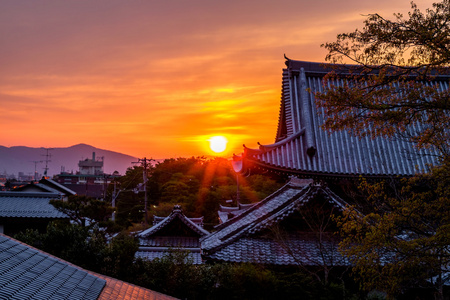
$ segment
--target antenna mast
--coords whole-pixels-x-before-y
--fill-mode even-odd
[[[45,160],[44,177],[47,177],[48,169],[49,169],[48,167],[48,163],[51,162],[50,157],[51,159],[52,154],[48,152],[51,150],[53,150],[53,148],[43,148],[46,150],[46,154],[43,155],[41,155],[46,157]]]

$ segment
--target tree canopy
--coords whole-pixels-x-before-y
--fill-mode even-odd
[[[445,278],[450,262],[450,253],[449,249],[450,241],[450,163],[435,168],[429,173],[403,179],[400,184],[381,182],[371,184],[364,180],[360,187],[372,204],[372,212],[362,216],[358,211],[351,209],[347,210],[341,224],[344,239],[340,246],[342,250],[352,261],[365,289],[370,290],[374,288],[384,290],[390,295],[395,295],[402,292],[407,288],[416,287],[434,287],[438,295],[442,295]]]
[[[238,187],[236,179],[237,174],[233,171],[229,161],[222,158],[207,159],[200,157],[192,157],[190,158],[171,158],[158,163],[149,169],[147,182],[149,217],[156,216],[168,216],[176,204],[181,205],[185,215],[189,217],[204,217],[204,223],[208,228],[219,223],[217,213],[220,204],[225,205],[231,201],[236,205]],[[126,227],[132,224],[141,222],[143,217],[144,195],[138,187],[143,181],[143,167],[135,167],[127,170],[126,174],[119,179],[119,184],[121,191],[116,201],[117,215],[117,222]],[[250,203],[262,200],[280,187],[281,183],[277,182],[269,177],[261,175],[253,175],[245,178],[239,178],[239,202],[244,203]]]
[[[58,210],[64,213],[69,216],[69,218],[77,224],[83,227],[90,224],[98,222],[105,221],[109,218],[112,212],[112,209],[107,202],[82,195],[70,195],[67,201],[59,200],[50,200],[50,204],[51,204]]]
[[[368,15],[362,30],[339,34],[336,41],[321,45],[329,51],[326,60],[334,64],[351,62],[351,65],[332,65],[333,70],[325,78],[325,91],[315,94],[319,107],[323,107],[327,116],[323,128],[330,130],[347,130],[359,136],[406,138],[420,148],[432,147],[439,151],[440,166],[430,167],[430,172],[399,180],[370,182],[363,180],[360,189],[370,205],[369,213],[365,215],[353,208],[347,210],[340,224],[344,239],[340,248],[354,263],[354,270],[366,290],[381,289],[391,296],[403,292],[406,288],[427,286],[436,288],[437,299],[443,299],[443,277],[449,266],[450,222],[448,212],[450,208],[450,163],[449,159],[450,91],[449,87],[450,69],[450,1],[444,0],[422,13],[413,2],[407,17],[395,13],[393,21],[376,14]],[[343,76],[348,79],[335,84]]]
[[[450,136],[448,128],[450,121],[450,92],[449,88],[450,64],[450,0],[442,0],[424,13],[417,8],[416,4],[411,4],[412,9],[406,18],[401,14],[394,14],[394,20],[386,19],[378,14],[369,14],[364,22],[363,29],[337,35],[337,41],[322,44],[329,51],[325,59],[333,64],[351,62],[344,68],[350,81],[342,86],[334,84],[336,77],[342,75],[342,66],[326,76],[327,91],[315,94],[319,106],[324,108],[327,115],[324,125],[325,129],[338,130],[345,129],[361,136],[371,136],[406,137],[420,148],[434,146],[443,155],[449,155]]]

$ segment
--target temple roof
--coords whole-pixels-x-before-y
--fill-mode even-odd
[[[258,150],[244,147],[244,152],[242,156],[234,156],[234,167],[236,171],[245,173],[250,167],[308,176],[339,176],[350,177],[362,175],[367,176],[382,177],[395,175],[406,176],[414,175],[418,171],[426,170],[426,166],[430,164],[436,164],[437,151],[429,150],[417,150],[408,140],[380,137],[373,139],[367,136],[361,139],[344,130],[336,132],[326,131],[321,128],[325,118],[324,110],[316,106],[314,92],[324,92],[323,78],[331,69],[323,64],[317,63],[298,61],[288,59],[286,62],[287,68],[283,70],[282,87],[282,95],[278,128],[274,144],[266,145],[260,145]],[[426,84],[435,84],[442,90],[449,89],[449,77],[438,77]],[[339,86],[348,81],[344,73],[342,79],[333,83]]]
[[[139,233],[138,236],[140,238],[147,238],[157,233],[162,230],[170,224],[176,220],[180,220],[188,228],[195,233],[200,236],[208,234],[209,232],[205,230],[192,221],[183,214],[180,206],[176,204],[173,210],[170,215],[150,228]]]
[[[338,209],[343,210],[346,205],[344,201],[327,188],[316,184],[311,180],[304,180],[293,178],[286,185],[273,194],[224,223],[217,226],[216,231],[207,236],[201,238],[203,257],[207,259],[235,262],[246,262],[283,265],[295,265],[299,263],[314,265],[314,262],[320,259],[316,240],[312,237],[313,233],[309,232],[298,232],[290,233],[283,243],[273,238],[266,238],[262,233],[290,217],[305,204],[320,197]],[[336,241],[331,237],[322,245],[329,248],[329,253],[333,253],[334,262],[339,261],[343,262],[343,258],[338,254]],[[292,253],[299,254],[299,258],[293,257]]]
[[[202,228],[203,218],[187,218],[183,213],[179,205],[175,205],[173,210],[169,216],[164,218],[157,218],[154,226],[137,234],[139,241],[139,249],[134,256],[151,260],[158,258],[162,258],[168,255],[172,251],[187,251],[187,259],[191,259],[194,264],[201,264],[202,262],[199,238],[210,233]]]

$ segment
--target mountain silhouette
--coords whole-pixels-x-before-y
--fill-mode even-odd
[[[51,148],[48,152],[51,156],[48,163],[48,176],[52,176],[58,174],[62,171],[74,173],[78,171],[78,162],[87,158],[92,159],[94,151],[97,161],[103,158],[104,164],[104,172],[110,174],[117,170],[121,175],[125,174],[127,168],[133,166],[132,162],[137,162],[137,158],[124,154],[108,150],[101,149],[85,144],[79,144],[70,147],[62,148]],[[35,166],[37,174],[44,174],[45,163],[47,151],[46,148],[34,148],[22,146],[18,146],[8,147],[0,146],[0,174],[5,174],[17,176],[20,171],[27,175],[33,175],[35,171]]]

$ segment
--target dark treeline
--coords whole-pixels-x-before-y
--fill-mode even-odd
[[[40,233],[36,230],[28,230],[15,236],[19,240],[89,270],[109,276],[182,299],[312,299],[356,299],[354,289],[345,286],[342,280],[331,282],[325,285],[303,272],[299,268],[283,269],[270,268],[266,266],[251,264],[236,264],[224,263],[195,265],[188,257],[188,253],[179,249],[174,249],[168,252],[163,258],[150,261],[133,257],[138,248],[138,242],[131,234],[121,233],[108,241],[105,232],[96,225],[83,227],[79,225],[59,221],[50,223],[46,233]]]
[[[186,158],[169,159],[148,168],[147,172],[148,210],[148,216],[151,224],[153,215],[168,216],[176,204],[181,205],[184,214],[189,217],[204,217],[205,228],[210,229],[219,222],[217,213],[220,204],[235,206],[238,192],[237,181],[239,182],[239,202],[244,203],[251,203],[260,201],[279,188],[285,181],[278,182],[268,176],[254,175],[247,177],[242,177],[234,172],[229,161],[221,158],[209,159],[192,157]],[[143,222],[144,216],[143,166],[136,166],[128,169],[125,175],[116,181],[116,193],[120,190],[116,200],[117,213],[115,222],[124,229],[134,224]],[[108,189],[107,201],[111,201],[113,194],[113,184]]]

